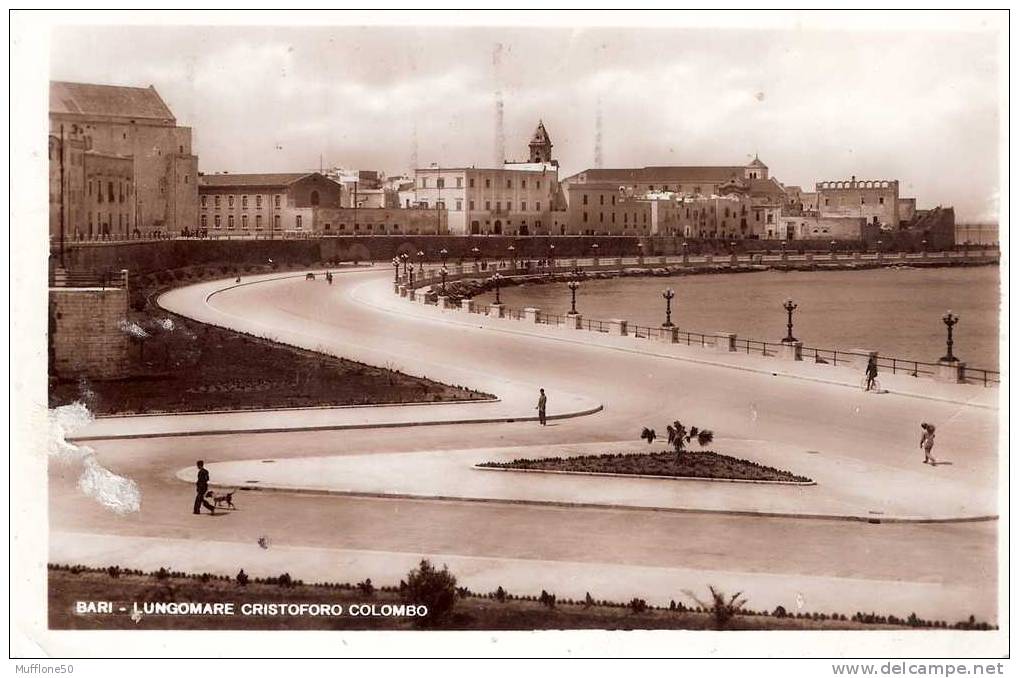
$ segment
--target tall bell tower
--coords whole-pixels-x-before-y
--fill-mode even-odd
[[[553,145],[545,128],[542,121],[540,121],[535,131],[529,144],[529,162],[534,163],[552,163],[552,149]]]

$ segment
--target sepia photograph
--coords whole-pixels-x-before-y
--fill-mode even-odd
[[[12,616],[25,619],[11,657],[163,656],[219,631],[237,631],[206,656],[311,656],[285,644],[327,630],[325,654],[457,656],[465,652],[513,656],[1008,657],[1008,346],[1007,342],[1008,12],[370,12],[12,13],[12,60],[29,66],[11,76],[11,368],[28,390],[12,390],[11,537],[25,546],[12,565]],[[857,672],[831,661],[823,674]],[[967,672],[996,674],[988,661]]]

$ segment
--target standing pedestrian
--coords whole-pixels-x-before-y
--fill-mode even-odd
[[[925,422],[921,423],[922,435],[920,441],[920,446],[924,451],[925,457],[923,463],[928,463],[934,466],[938,463],[931,453],[935,440],[935,426]]]
[[[209,473],[204,467],[204,461],[199,460],[195,463],[198,469],[196,484],[196,495],[193,510],[193,514],[200,514],[200,510],[201,506],[205,506],[213,514],[215,514],[215,507],[204,498],[208,490],[209,478]]]
[[[877,360],[876,356],[872,355],[869,358],[866,369],[866,391],[871,391],[874,387],[878,372],[877,365]]]
[[[541,426],[546,426],[546,408],[547,398],[544,389],[540,388],[540,392],[536,408],[538,411],[539,422]]]

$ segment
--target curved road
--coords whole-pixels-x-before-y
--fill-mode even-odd
[[[125,518],[109,514],[73,490],[76,470],[54,464],[51,473],[52,558],[141,564],[168,557],[179,567],[217,568],[217,553],[234,559],[216,569],[238,569],[236,557],[252,558],[251,572],[288,563],[292,573],[304,562],[314,578],[349,580],[388,564],[401,567],[423,554],[443,558],[477,590],[498,585],[523,592],[553,589],[563,597],[640,595],[650,600],[682,599],[681,589],[703,590],[711,582],[747,591],[752,606],[844,612],[866,609],[949,618],[995,617],[997,523],[885,524],[595,508],[274,493],[241,493],[241,510],[218,518],[190,516],[190,491],[174,475],[200,457],[223,464],[271,459],[285,467],[287,458],[323,457],[323,470],[336,460],[406,452],[408,481],[423,478],[413,459],[465,449],[530,449],[528,454],[598,443],[614,450],[648,424],[660,430],[674,418],[716,431],[719,450],[736,449],[797,473],[806,467],[819,483],[801,504],[843,505],[896,513],[927,506],[936,514],[996,515],[997,411],[888,394],[874,399],[838,386],[616,350],[602,345],[519,332],[510,321],[488,321],[415,305],[392,296],[387,271],[338,274],[334,285],[291,278],[240,286],[215,294],[200,308],[181,290],[179,308],[171,294],[160,301],[170,309],[216,323],[496,393],[505,407],[529,407],[539,384],[548,390],[553,408],[558,396],[598,401],[605,410],[541,427],[531,422],[109,440],[89,442],[109,469],[139,481],[144,496],[142,512]],[[919,463],[917,424],[922,418],[938,422],[938,449],[956,460],[935,470]],[[690,505],[699,502],[699,488],[677,483],[674,492]],[[749,488],[739,495],[772,502],[775,488]],[[180,540],[161,552],[150,538]],[[271,549],[252,547],[260,535],[270,538]],[[572,492],[598,494],[592,485],[572,487]]]

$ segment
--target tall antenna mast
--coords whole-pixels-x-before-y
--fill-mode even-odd
[[[596,103],[595,137],[594,160],[594,166],[599,169],[603,167],[602,134],[602,101],[600,96]]]
[[[501,77],[501,58],[503,47],[502,43],[496,43],[493,52],[492,58],[494,75],[496,84],[495,97],[495,144],[496,164],[501,167],[505,161],[504,109],[503,97],[500,85]]]

